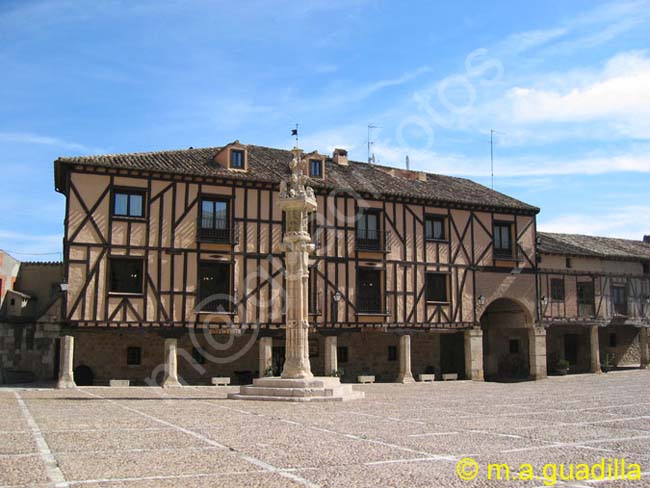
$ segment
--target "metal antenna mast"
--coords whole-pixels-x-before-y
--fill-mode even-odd
[[[368,163],[370,164],[375,161],[374,160],[374,154],[372,154],[371,149],[371,148],[374,143],[371,139],[371,130],[379,127],[371,123],[367,126],[368,128],[368,134],[367,149],[367,153]]]

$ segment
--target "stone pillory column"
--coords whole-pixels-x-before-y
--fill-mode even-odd
[[[241,399],[306,401],[346,400],[364,397],[364,393],[353,391],[351,385],[341,385],[339,378],[327,377],[314,378],[310,367],[308,333],[309,329],[308,316],[308,301],[309,255],[314,249],[308,227],[308,215],[316,211],[317,202],[312,188],[305,185],[307,178],[302,171],[306,163],[302,158],[302,151],[294,147],[292,160],[289,165],[290,173],[288,180],[280,182],[280,191],[278,205],[285,215],[286,227],[282,245],[285,256],[286,289],[285,362],[281,377],[268,377],[255,379],[252,386],[242,386],[239,393],[230,394],[228,398]]]
[[[74,353],[74,336],[63,336],[60,340],[60,351],[59,374],[57,384],[57,388],[61,389],[70,388],[75,388],[76,384],[74,380],[73,368],[74,360],[73,361]]]
[[[546,329],[541,325],[540,327],[533,327],[529,329],[529,351],[530,373],[532,379],[539,380],[547,377],[546,344]]]
[[[164,341],[165,355],[165,373],[162,385],[163,388],[172,387],[177,387],[182,386],[178,380],[177,371],[177,339],[167,339]]]

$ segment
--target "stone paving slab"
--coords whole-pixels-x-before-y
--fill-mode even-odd
[[[0,486],[44,486],[59,474],[73,486],[150,487],[186,486],[253,487],[315,486],[330,487],[450,487],[498,486],[481,475],[473,482],[459,480],[454,469],[461,456],[473,455],[484,470],[486,462],[518,464],[529,463],[539,469],[546,463],[597,462],[604,457],[624,457],[629,462],[639,462],[645,472],[650,472],[650,371],[631,371],[604,375],[581,375],[515,384],[460,382],[406,385],[386,384],[354,386],[367,394],[366,399],[344,404],[296,404],[226,400],[226,394],[238,388],[190,387],[162,389],[154,387],[104,388],[97,387],[72,390],[0,389]],[[581,483],[580,487],[650,487],[650,473],[638,482]],[[510,481],[506,486],[543,486],[540,479],[535,482]],[[21,409],[14,390],[19,394],[28,414]],[[33,418],[33,424],[26,423],[26,414]]]

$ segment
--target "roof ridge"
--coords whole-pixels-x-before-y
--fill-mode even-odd
[[[183,152],[194,151],[199,151],[214,150],[218,151],[225,146],[215,146],[213,147],[191,147],[184,149],[173,149],[153,151],[142,151],[130,152],[110,153],[90,155],[70,156],[61,156],[56,159],[62,161],[80,159],[93,159],[109,157],[139,156],[143,156]]]
[[[578,234],[564,233],[552,232],[538,231],[538,235],[554,237],[555,236],[578,237],[582,237],[599,239],[612,240],[619,240],[641,244],[650,245],[650,243],[645,242],[640,239],[631,239],[620,237],[600,236],[596,235],[584,234]]]

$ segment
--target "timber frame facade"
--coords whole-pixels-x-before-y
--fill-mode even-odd
[[[271,182],[188,175],[67,163],[57,161],[57,189],[67,196],[64,247],[68,287],[64,316],[69,325],[79,327],[194,327],[203,325],[208,315],[211,326],[278,329],[283,327],[283,266],[280,246],[283,224],[277,205],[278,184]],[[488,205],[450,204],[439,206],[424,198],[394,197],[346,190],[333,192],[315,187],[319,209],[313,233],[318,247],[309,264],[313,273],[310,324],[316,328],[374,328],[465,329],[478,325],[483,306],[478,297],[498,298],[496,288],[513,279],[529,281],[526,294],[516,297],[528,306],[531,314],[536,315],[536,301],[529,284],[534,284],[535,262],[535,208],[515,210],[492,208]],[[198,268],[201,262],[227,263],[231,268],[232,308],[219,315],[195,310],[198,300]],[[225,242],[205,242],[198,231],[201,201],[206,198],[223,199],[229,203],[228,218],[232,238]],[[110,259],[117,257],[140,259],[144,264],[142,293],[109,292]],[[357,270],[366,269],[379,273],[383,300],[377,310],[362,309],[357,302]],[[359,246],[357,216],[363,207],[377,211],[381,240],[378,250]],[[144,201],[144,215],[136,217],[116,216],[113,210],[115,193],[122,190],[140,192]],[[494,254],[492,230],[496,222],[507,223],[512,230],[513,252],[509,258]],[[434,302],[426,300],[426,273],[443,273],[447,278],[446,301]],[[431,215],[441,218],[445,226],[444,239],[426,239],[425,219]],[[329,161],[326,176],[337,163]]]

